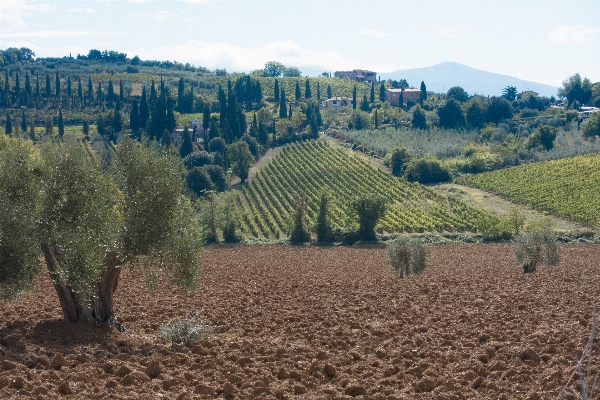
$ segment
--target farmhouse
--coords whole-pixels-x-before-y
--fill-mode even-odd
[[[334,77],[350,79],[351,80],[359,82],[364,82],[373,83],[377,82],[376,72],[371,71],[367,70],[355,69],[351,71],[337,71],[334,73]]]
[[[421,93],[421,89],[411,88],[404,89],[386,89],[386,99],[390,104],[395,106],[399,106],[399,101],[402,95],[402,104],[406,104],[410,101],[415,103],[419,101]]]
[[[341,97],[337,96],[332,98],[325,100],[321,103],[321,108],[331,108],[337,110],[342,107],[347,106],[351,106],[352,104],[352,99],[347,97]]]

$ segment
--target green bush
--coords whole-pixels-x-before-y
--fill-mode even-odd
[[[428,252],[426,245],[421,240],[407,236],[402,236],[395,240],[388,245],[388,256],[390,260],[392,270],[399,274],[400,278],[413,274],[418,275],[424,271],[427,262]]]
[[[433,156],[427,155],[422,157],[412,159],[407,165],[405,175],[406,179],[410,181],[414,181],[425,184],[430,183],[446,182],[451,180],[452,176],[450,170],[437,158]]]
[[[197,323],[194,316],[193,318],[183,319],[172,319],[165,324],[161,325],[159,328],[157,337],[168,341],[175,344],[188,344],[197,340],[202,337],[210,335],[211,327],[205,324]]]
[[[306,226],[306,209],[308,205],[305,196],[299,196],[296,203],[295,210],[293,216],[293,226],[290,235],[290,242],[294,244],[299,244],[309,242],[311,237]]]
[[[534,273],[538,263],[549,265],[557,265],[560,261],[560,246],[554,233],[551,222],[542,220],[542,222],[537,224],[530,224],[526,232],[518,237],[515,249],[515,259],[518,266],[523,267],[525,273]]]
[[[375,231],[375,227],[380,219],[384,216],[387,206],[385,199],[374,195],[363,195],[365,196],[358,197],[351,201],[351,209],[355,212],[358,217],[359,228],[357,233],[360,240],[367,241],[377,241],[377,237]]]
[[[392,170],[392,175],[396,176],[400,176],[404,173],[407,163],[410,161],[411,157],[406,148],[395,147],[390,150],[386,155],[384,159],[384,164]]]
[[[582,128],[582,132],[583,136],[588,137],[600,136],[600,112],[596,112],[592,113],[585,123],[583,124]]]

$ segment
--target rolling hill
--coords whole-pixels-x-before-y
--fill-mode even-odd
[[[553,86],[519,79],[514,77],[489,72],[473,68],[455,62],[443,62],[430,67],[400,70],[389,73],[382,73],[378,75],[383,79],[406,79],[410,86],[418,87],[421,81],[425,81],[428,91],[443,93],[453,86],[461,86],[471,95],[475,94],[488,95],[501,95],[504,87],[511,85],[516,87],[519,92],[529,90],[537,92],[542,96],[556,96],[558,88]]]

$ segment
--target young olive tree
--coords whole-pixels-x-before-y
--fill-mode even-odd
[[[392,270],[396,273],[398,273],[400,278],[413,274],[418,275],[424,271],[427,262],[428,252],[426,245],[421,240],[407,236],[402,236],[388,244],[388,256],[390,260]]]
[[[31,142],[3,138],[0,142],[0,163],[3,171],[11,171],[0,178],[0,205],[5,212],[0,225],[0,293],[3,298],[14,298],[32,286],[32,279],[39,270],[39,256],[42,255],[60,303],[65,319],[72,322],[86,321],[109,324],[122,329],[116,318],[113,299],[123,267],[138,269],[145,276],[169,275],[172,284],[193,289],[201,270],[199,259],[201,236],[193,217],[193,210],[188,199],[181,194],[183,184],[181,162],[174,154],[158,152],[128,139],[117,147],[115,164],[106,170],[89,156],[78,142],[47,144],[39,152],[31,147]]]
[[[528,231],[520,235],[517,239],[515,250],[515,257],[517,265],[523,267],[525,273],[531,273],[535,272],[538,263],[549,265],[557,265],[560,261],[560,246],[554,233],[551,225],[543,221],[538,225],[531,226]]]

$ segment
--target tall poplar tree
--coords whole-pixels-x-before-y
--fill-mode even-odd
[[[274,98],[275,102],[278,102],[280,99],[280,93],[278,79],[275,79],[274,86]]]
[[[308,78],[306,79],[305,88],[305,98],[308,99],[312,97],[312,95],[310,85]]]
[[[142,93],[140,103],[140,127],[141,129],[145,129],[147,125],[147,123],[149,116],[149,107],[147,99],[145,86],[143,86],[142,91]]]

